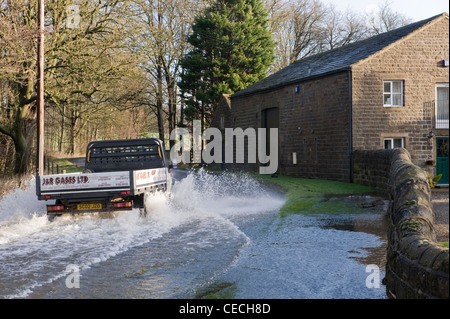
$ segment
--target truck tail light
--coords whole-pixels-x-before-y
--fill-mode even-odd
[[[50,212],[59,211],[63,211],[65,208],[65,206],[63,205],[48,205],[47,207],[47,211]]]
[[[127,191],[123,191],[119,194],[124,195],[130,195],[130,191],[129,190]]]
[[[122,202],[118,203],[114,203],[114,208],[127,208],[132,207],[132,202]]]
[[[46,200],[49,199],[51,199],[51,196],[49,195],[42,195],[42,198]]]

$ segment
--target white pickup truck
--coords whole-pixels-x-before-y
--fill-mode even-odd
[[[159,139],[138,139],[134,140],[104,141],[91,142],[87,148],[85,162],[85,170],[81,173],[38,176],[36,183],[36,191],[39,200],[55,201],[47,206],[47,215],[60,215],[64,213],[74,213],[108,211],[127,210],[138,208],[145,212],[145,201],[148,194],[158,191],[169,192],[172,183],[169,165],[165,155],[163,144]]]

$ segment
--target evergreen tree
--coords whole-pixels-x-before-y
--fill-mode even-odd
[[[274,45],[268,27],[268,15],[261,0],[216,0],[212,6],[206,9],[202,15],[196,17],[188,41],[193,49],[182,59],[181,64],[184,70],[179,85],[183,92],[189,94],[190,98],[186,100],[186,110],[185,114],[187,119],[200,119],[208,124],[212,113],[223,94],[231,94],[243,89],[265,77],[268,68],[274,60]]]

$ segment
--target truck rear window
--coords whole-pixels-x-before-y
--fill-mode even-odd
[[[140,139],[138,140],[104,141],[92,142],[88,145],[86,155],[86,163],[85,168],[95,172],[99,172],[125,170],[137,170],[164,167],[165,160],[164,153],[164,149],[161,142],[155,139]]]

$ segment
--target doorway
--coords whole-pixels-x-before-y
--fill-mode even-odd
[[[442,178],[439,180],[438,185],[448,185],[449,183],[449,137],[436,137],[436,175],[442,174]]]

